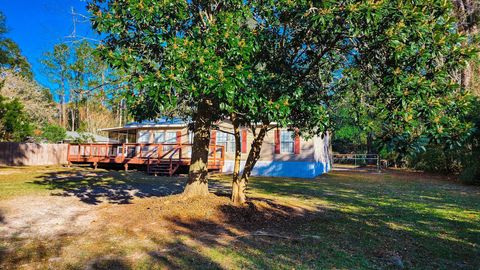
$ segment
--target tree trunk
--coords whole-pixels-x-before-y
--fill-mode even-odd
[[[60,118],[61,126],[64,128],[66,128],[66,124],[65,117],[66,119],[65,106],[65,97],[62,93],[62,95],[60,95]]]
[[[241,148],[241,139],[238,120],[234,112],[231,117],[234,132],[235,144],[235,154],[233,174],[232,181],[232,202],[237,205],[245,204],[246,200],[245,190],[246,188],[246,183],[243,177],[241,179],[240,176]]]
[[[251,146],[242,175],[240,182],[243,183],[243,188],[242,192],[245,197],[245,190],[247,186],[250,175],[260,156],[261,149],[266,133],[268,129],[268,126],[264,124],[261,128],[258,134],[254,139]]]
[[[367,137],[367,157],[368,159],[370,154],[371,156],[373,153],[373,136],[372,132],[368,132]],[[367,165],[371,165],[375,163],[372,162],[372,160],[366,159],[366,161]]]
[[[75,130],[75,114],[74,109],[71,109],[71,131],[74,132]]]
[[[194,118],[194,135],[192,147],[191,162],[189,170],[189,178],[183,194],[186,197],[205,196],[209,194],[208,187],[208,159],[210,139],[210,135],[211,121],[209,116],[211,113],[208,101],[200,102],[196,116]]]

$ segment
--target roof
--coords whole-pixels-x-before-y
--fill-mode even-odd
[[[117,142],[117,140],[109,139],[111,138],[106,137],[96,134],[85,132],[66,131],[66,141],[78,139],[82,137],[92,138],[94,142]]]
[[[180,118],[159,118],[155,120],[149,120],[138,122],[133,122],[129,123],[122,127],[118,127],[110,128],[100,129],[100,131],[121,131],[132,130],[142,128],[163,128],[167,127],[176,128],[183,128],[187,126],[188,124],[189,123]]]

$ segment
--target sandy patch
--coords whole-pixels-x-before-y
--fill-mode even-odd
[[[8,175],[16,173],[16,171],[11,171],[7,170],[3,171],[4,170],[0,171],[0,175]]]
[[[90,205],[80,202],[76,198],[68,197],[46,196],[28,196],[0,202],[0,237],[52,237],[62,235],[66,235],[79,234],[85,231],[95,222],[97,206]]]

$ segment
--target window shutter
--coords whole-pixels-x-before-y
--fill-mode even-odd
[[[276,128],[274,136],[275,150],[275,154],[280,154],[280,131],[281,130],[277,129]]]
[[[210,144],[212,145],[216,145],[216,132],[214,129],[212,132],[211,130],[211,135]]]
[[[300,135],[299,137],[298,131],[295,132],[294,147],[294,154],[300,154],[301,144],[300,139]]]
[[[247,130],[245,129],[244,128],[241,132],[241,152],[243,153],[247,153]]]
[[[181,144],[181,139],[182,135],[181,131],[177,131],[176,134],[176,142],[177,144]]]

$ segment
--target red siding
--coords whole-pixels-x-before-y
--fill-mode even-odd
[[[247,130],[245,129],[244,128],[241,132],[241,152],[243,153],[247,153]]]
[[[275,154],[280,154],[280,131],[281,130],[277,129],[276,128],[274,137],[275,149]]]
[[[216,143],[216,131],[214,130],[212,131],[211,132],[211,136],[210,143],[211,145],[215,145]]]
[[[296,132],[294,142],[294,154],[300,154],[301,149],[301,145],[300,136],[299,137],[298,132]]]
[[[176,134],[176,142],[177,144],[181,144],[181,139],[182,135],[181,131],[177,131]]]

